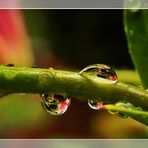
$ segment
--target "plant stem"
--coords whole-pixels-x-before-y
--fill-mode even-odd
[[[142,111],[130,109],[123,107],[119,106],[121,107],[117,106],[114,105],[109,104],[107,104],[109,105],[105,105],[101,108],[104,109],[109,110],[113,112],[115,112],[115,114],[122,113],[128,117],[129,116],[138,121],[142,123],[143,123],[148,126],[148,112],[144,111]]]
[[[127,84],[120,82],[119,82],[112,84],[107,84],[99,83],[98,80],[96,84],[79,75],[79,73],[75,72],[65,71],[59,70],[55,70],[51,68],[47,69],[32,68],[18,67],[14,67],[0,66],[0,87],[1,85],[0,92],[1,94],[22,93],[36,93],[40,94],[45,93],[55,93],[66,94],[71,97],[77,97],[77,98],[85,101],[89,99],[97,100],[98,99],[102,99],[103,102],[110,103],[114,103],[120,101],[127,101],[131,103],[135,106],[140,106],[144,110],[148,110],[148,92],[137,87]]]

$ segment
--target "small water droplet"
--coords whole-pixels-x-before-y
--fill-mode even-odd
[[[116,83],[118,80],[117,76],[114,70],[110,67],[104,64],[92,64],[94,65],[90,65],[86,67],[78,73],[82,76],[91,80],[97,81],[97,79],[100,83],[102,81],[103,83],[107,82],[108,83]]]
[[[135,107],[134,109],[139,111],[143,111],[144,110],[140,107]]]
[[[54,115],[60,115],[64,113],[68,108],[70,104],[71,100],[70,102],[70,99],[69,99],[63,95],[55,94],[50,94],[52,95],[46,94],[42,94],[41,97],[41,103],[43,107],[46,112],[51,114]]]
[[[129,33],[130,36],[133,36],[133,30],[130,30]]]
[[[54,70],[54,68],[52,67],[47,68],[50,70]]]
[[[107,111],[111,114],[118,114],[118,112],[117,111],[113,111],[109,110]]]
[[[140,85],[137,87],[140,88],[142,90],[144,90],[144,88]]]
[[[32,68],[37,68],[37,65],[32,65],[31,69]]]
[[[11,63],[10,63],[5,66],[12,67],[15,65]]]
[[[102,101],[88,100],[88,104],[92,109],[99,110],[102,108],[103,104],[103,102]]]
[[[20,96],[26,95],[26,93],[18,93],[18,95],[22,95]]]

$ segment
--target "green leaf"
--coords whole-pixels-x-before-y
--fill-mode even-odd
[[[135,10],[125,9],[124,14],[125,31],[127,36],[128,45],[129,49],[129,52],[133,61],[135,67],[139,74],[142,84],[145,88],[148,88],[148,77],[147,79],[148,73],[148,10],[137,9]]]
[[[123,113],[123,114],[132,118],[148,126],[148,112],[144,111],[137,110],[124,107],[113,105],[104,105],[103,108],[114,112],[118,112]]]

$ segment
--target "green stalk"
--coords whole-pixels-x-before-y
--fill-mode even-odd
[[[74,72],[58,70],[55,70],[51,68],[47,69],[32,68],[18,67],[14,67],[0,66],[0,93],[2,94],[21,93],[36,93],[40,94],[45,93],[55,93],[66,94],[70,97],[76,97],[79,99],[86,101],[89,99],[95,100],[100,99],[104,102],[111,103],[115,103],[119,101],[127,101],[131,103],[135,106],[139,106],[144,110],[148,110],[148,92],[137,87],[127,84],[121,82],[113,83],[103,83],[98,81],[94,83],[83,77],[78,74],[80,73]]]

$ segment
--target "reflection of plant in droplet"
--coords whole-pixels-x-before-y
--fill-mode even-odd
[[[67,98],[62,95],[58,95],[52,94],[51,95],[47,94],[42,94],[41,97],[41,103],[45,111],[53,115],[60,115],[64,113],[68,108],[70,104],[70,99]]]
[[[101,101],[88,100],[88,105],[93,109],[100,110],[102,108],[103,104],[103,102]]]
[[[100,81],[103,79],[101,78],[108,80],[110,80],[106,82],[116,83],[118,80],[117,76],[114,70],[110,67],[104,64],[92,64],[94,65],[90,65],[86,67],[78,73],[80,74],[80,75],[89,79],[92,80],[94,79],[96,82],[96,80]],[[104,79],[103,81],[105,82]]]

